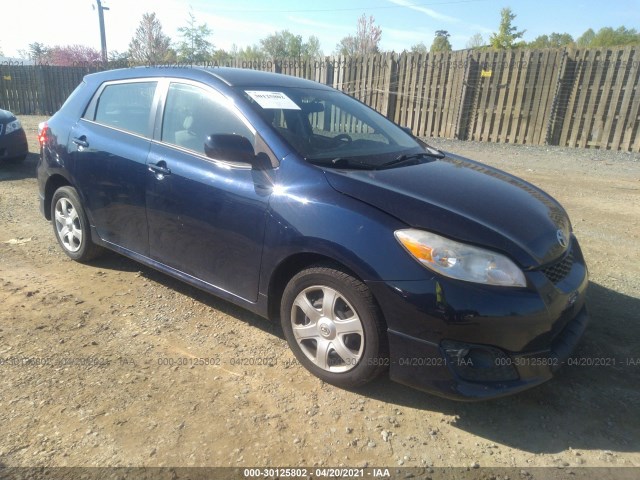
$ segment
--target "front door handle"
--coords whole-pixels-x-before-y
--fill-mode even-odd
[[[86,148],[90,147],[89,146],[89,144],[86,139],[86,136],[82,136],[73,138],[71,141],[79,147]]]
[[[148,166],[149,171],[153,172],[159,180],[163,179],[166,176],[171,174],[171,170],[167,166],[166,162],[163,160],[156,163],[149,163]]]

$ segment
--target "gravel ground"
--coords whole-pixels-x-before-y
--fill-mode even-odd
[[[519,467],[640,466],[640,345],[640,259],[638,254],[640,210],[640,159],[638,154],[433,140],[435,146],[486,162],[529,180],[557,198],[568,210],[588,262],[592,283],[588,294],[592,322],[576,354],[583,364],[563,368],[554,380],[538,388],[505,399],[473,404],[452,402],[397,385],[384,378],[358,391],[345,391],[321,382],[295,363],[278,326],[113,253],[87,266],[69,260],[56,244],[50,225],[39,215],[34,171],[37,155],[32,153],[23,165],[0,165],[0,358],[14,360],[0,364],[0,466],[312,466]],[[37,117],[22,117],[34,152]]]

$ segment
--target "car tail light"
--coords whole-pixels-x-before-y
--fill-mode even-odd
[[[40,122],[38,126],[38,137],[37,137],[40,144],[42,146],[46,143],[47,139],[48,130],[48,126],[47,122]]]

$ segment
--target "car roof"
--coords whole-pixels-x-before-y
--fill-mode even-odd
[[[136,67],[124,69],[111,70],[90,74],[85,77],[85,81],[100,83],[106,81],[156,77],[166,77],[199,80],[206,83],[214,79],[229,86],[266,88],[273,87],[287,87],[310,88],[328,90],[332,90],[330,87],[310,80],[277,73],[247,69],[223,67],[209,67],[211,68],[187,66],[183,67]]]

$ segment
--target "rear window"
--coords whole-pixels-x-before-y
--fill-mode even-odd
[[[144,136],[150,136],[149,127],[151,109],[157,82],[135,82],[133,83],[123,83],[108,85],[103,89],[97,102],[93,120],[98,123],[130,132]]]

